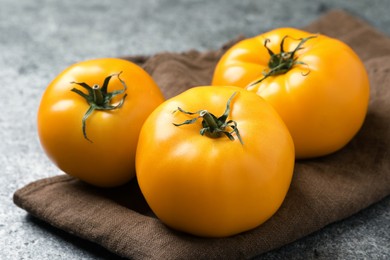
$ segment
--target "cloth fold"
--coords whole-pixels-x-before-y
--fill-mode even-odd
[[[333,222],[346,218],[389,195],[390,189],[390,39],[373,28],[364,21],[340,10],[334,10],[326,14],[303,29],[316,33],[321,33],[340,39],[352,47],[365,63],[371,83],[371,95],[367,117],[360,131],[346,147],[331,155],[315,159],[297,161],[291,186],[283,205],[271,219],[256,229],[227,238],[210,239],[197,237],[174,231],[163,225],[153,214],[143,198],[135,179],[120,187],[108,189],[93,187],[66,175],[61,175],[36,181],[16,191],[14,195],[14,203],[31,214],[67,232],[99,244],[118,255],[133,259],[235,259],[250,258],[292,242],[320,229]],[[202,52],[194,50],[183,53],[161,53],[151,56],[126,57],[142,66],[156,81],[167,99],[193,86],[210,84],[214,67],[223,53],[242,36],[232,40],[218,50]]]

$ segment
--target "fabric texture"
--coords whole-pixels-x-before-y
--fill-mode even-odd
[[[322,16],[304,29],[315,33],[319,32],[342,40],[354,49],[364,62],[369,75],[371,86],[371,94],[368,113],[364,125],[352,141],[343,149],[331,155],[315,159],[297,161],[291,186],[283,205],[272,218],[256,229],[227,238],[201,238],[174,231],[162,224],[153,214],[143,198],[135,179],[121,187],[109,189],[96,188],[66,175],[61,175],[36,181],[16,191],[14,195],[14,203],[29,213],[67,232],[94,242],[121,256],[133,259],[238,259],[249,258],[292,242],[322,228],[328,224],[345,218],[390,195],[390,40],[365,22],[342,11],[334,10]],[[237,37],[218,50],[199,52],[194,50],[183,53],[161,53],[151,56],[125,57],[140,65],[154,78],[167,99],[193,86],[210,84],[213,71],[218,60],[227,48],[243,37]]]

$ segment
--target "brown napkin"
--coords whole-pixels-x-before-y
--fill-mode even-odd
[[[304,29],[314,32],[318,32],[339,38],[351,46],[365,62],[371,82],[371,97],[368,115],[360,132],[344,149],[332,155],[321,158],[297,162],[291,187],[285,201],[280,209],[271,219],[261,226],[251,231],[227,238],[217,239],[206,239],[175,232],[163,225],[154,217],[143,198],[135,180],[119,188],[109,189],[95,188],[65,175],[39,180],[20,189],[14,195],[14,201],[17,205],[33,215],[57,227],[75,235],[97,243],[117,254],[125,257],[137,259],[224,259],[249,258],[291,242],[320,229],[328,224],[348,217],[390,194],[390,40],[364,22],[341,11],[331,11]],[[220,50],[205,52],[190,51],[185,53],[163,53],[150,57],[127,57],[143,66],[155,79],[168,98],[192,86],[209,84],[216,61],[234,40]]]

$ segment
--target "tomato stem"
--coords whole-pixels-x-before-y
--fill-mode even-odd
[[[233,133],[235,133],[241,144],[243,144],[237,125],[237,123],[233,120],[226,121],[230,112],[230,105],[232,100],[237,93],[238,92],[234,92],[232,96],[228,100],[224,114],[218,118],[214,115],[206,110],[200,110],[196,112],[189,112],[184,110],[179,107],[174,112],[178,111],[190,115],[194,115],[198,114],[200,116],[185,121],[178,124],[174,123],[172,124],[176,126],[180,126],[188,124],[192,124],[196,122],[198,118],[203,118],[202,124],[202,128],[200,131],[201,136],[206,135],[212,138],[219,138],[223,134],[233,141],[234,139]]]
[[[93,93],[93,99],[95,104],[100,105],[98,106],[104,105],[104,99],[103,94],[101,90],[99,85],[97,84],[96,84],[92,87]]]
[[[263,71],[263,77],[260,79],[250,84],[250,86],[255,85],[261,82],[270,76],[273,76],[283,74],[289,71],[293,66],[299,64],[306,65],[304,62],[298,61],[295,55],[297,51],[303,49],[303,44],[309,40],[317,37],[317,35],[313,35],[305,38],[295,39],[300,41],[297,46],[294,50],[290,51],[284,51],[284,43],[286,38],[292,38],[287,35],[282,38],[280,45],[280,53],[276,54],[266,45],[271,41],[267,38],[264,43],[264,46],[267,50],[270,56],[270,61],[269,59],[268,65],[269,71]],[[303,75],[307,75],[307,73]]]
[[[217,131],[217,129],[219,129],[218,123],[218,119],[206,110],[202,110],[199,114],[199,116],[203,118],[205,128],[209,127],[209,131],[206,133],[211,137],[216,138],[221,136],[221,132]],[[205,132],[201,132],[202,136],[204,133]],[[202,124],[203,126],[203,121]],[[207,130],[203,130],[205,131]]]
[[[96,110],[112,110],[117,109],[123,106],[127,94],[125,94],[119,102],[119,103],[115,105],[111,105],[111,100],[116,96],[125,93],[127,87],[124,81],[120,77],[121,72],[119,73],[110,75],[106,77],[101,88],[97,83],[91,87],[85,82],[71,82],[71,84],[76,84],[82,87],[89,93],[87,94],[76,88],[72,88],[71,91],[79,95],[85,99],[89,105],[89,107],[82,119],[82,131],[85,139],[92,142],[87,136],[86,129],[86,122],[90,115]],[[117,76],[117,77],[123,86],[123,89],[110,92],[107,91],[110,80],[113,76]]]

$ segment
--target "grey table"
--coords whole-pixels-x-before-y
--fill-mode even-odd
[[[331,8],[341,8],[367,21],[390,36],[390,0],[351,0],[345,1],[333,0],[311,1],[300,0],[290,1],[251,1],[247,0],[233,1],[216,0],[212,1],[162,1],[154,0],[132,1],[101,1],[85,0],[81,1],[29,0],[0,0],[0,63],[1,87],[0,104],[2,108],[0,119],[0,259],[115,259],[114,255],[98,246],[51,227],[45,223],[28,215],[12,203],[13,191],[32,181],[59,174],[58,170],[51,164],[42,151],[36,133],[36,113],[41,95],[48,83],[61,71],[74,62],[91,58],[143,54],[151,54],[162,51],[175,51],[216,49],[228,40],[240,34],[251,36],[275,27],[286,26],[304,26]],[[390,259],[390,196],[380,202],[341,222],[335,223],[301,240],[259,257],[257,259]]]

